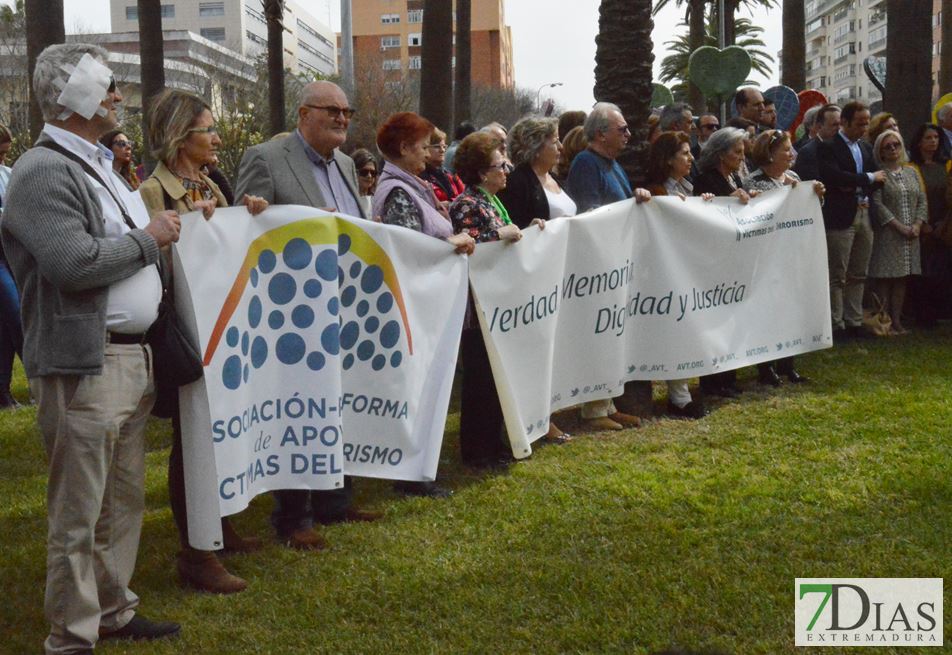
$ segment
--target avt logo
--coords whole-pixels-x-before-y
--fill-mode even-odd
[[[272,359],[280,365],[319,371],[339,356],[342,370],[363,365],[374,371],[398,367],[413,351],[407,313],[396,272],[386,252],[361,228],[338,218],[294,222],[263,234],[250,244],[242,265],[221,310],[204,353],[204,364],[208,366],[218,350],[224,358],[221,370],[222,384],[232,391],[253,379],[254,371]]]
[[[943,580],[938,578],[808,579],[797,578],[795,582],[795,646],[883,646],[901,647],[943,646]]]

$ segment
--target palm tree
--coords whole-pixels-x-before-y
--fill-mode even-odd
[[[161,0],[137,0],[140,48],[142,120],[146,122],[151,99],[163,90],[165,85],[164,72],[164,50],[161,13]],[[144,145],[143,149],[145,166],[148,172],[154,167],[155,162],[151,154],[152,148],[148,140],[148,129],[142,129]]]
[[[665,82],[677,81],[672,88],[677,97],[683,97],[688,74],[689,58],[693,51],[686,35],[682,34],[665,43],[670,54],[662,60],[660,79]],[[749,19],[743,18],[736,21],[736,35],[738,39],[737,45],[744,48],[751,57],[752,68],[765,77],[770,77],[774,59],[765,48],[764,42],[759,38],[764,29],[754,25]],[[702,45],[717,47],[717,24],[711,11],[706,27],[706,33]],[[697,111],[701,111],[705,104],[693,105]]]
[[[685,16],[684,21],[689,27],[687,42],[689,49],[689,53],[705,45],[705,22],[706,6],[710,0],[675,0],[677,7],[685,7]],[[688,102],[699,111],[704,105],[704,95],[697,86],[688,80],[687,95]],[[655,15],[669,4],[670,0],[656,0],[652,13]]]
[[[942,24],[941,27],[941,39],[942,47],[940,55],[939,88],[939,96],[952,91],[952,0],[942,0],[941,7]]]
[[[285,97],[283,45],[283,30],[284,0],[261,0],[267,23],[268,40],[267,51],[268,67],[269,111],[269,119],[270,137],[286,131],[285,108]]]
[[[597,100],[612,102],[618,105],[632,129],[632,137],[627,147],[618,160],[634,184],[643,181],[648,157],[647,126],[652,90],[652,65],[653,59],[651,33],[653,26],[651,0],[600,0],[599,32],[596,38],[596,55],[594,96]]]
[[[887,0],[887,59],[886,87],[883,100],[884,109],[894,114],[907,140],[918,125],[930,120],[932,95],[932,0]]]
[[[26,0],[25,5],[26,40],[27,44],[28,76],[32,86],[33,73],[37,56],[49,45],[65,42],[65,34],[63,0]],[[30,108],[30,131],[33,139],[37,138],[44,122],[39,107],[31,93]]]
[[[725,46],[732,45],[741,45],[736,42],[737,33],[736,26],[736,16],[737,10],[743,6],[752,11],[755,7],[774,8],[778,7],[778,0],[724,0],[724,9],[726,18],[725,27]],[[718,2],[715,0],[712,5],[716,18],[718,9]]]
[[[454,87],[454,116],[453,123],[456,125],[471,118],[471,21],[472,15],[471,0],[456,0],[456,61]]]
[[[783,0],[782,24],[783,28],[783,47],[781,57],[781,83],[797,91],[803,90],[806,84],[805,37],[805,8],[802,0]]]
[[[423,16],[420,88],[420,114],[442,129],[448,130],[452,121],[453,99],[452,89],[453,77],[451,61],[453,29],[453,10],[452,3],[441,0],[425,0]]]

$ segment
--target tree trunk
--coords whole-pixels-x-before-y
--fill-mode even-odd
[[[600,0],[599,32],[596,37],[595,78],[594,97],[599,101],[613,102],[619,106],[631,129],[632,135],[628,145],[618,159],[634,186],[644,180],[648,154],[647,133],[647,120],[650,110],[650,100],[652,93],[652,65],[653,61],[651,32],[653,27],[651,0]]]
[[[30,82],[30,98],[29,121],[31,137],[34,141],[38,137],[44,123],[41,111],[32,93],[32,79],[37,57],[47,46],[65,42],[65,34],[63,0],[25,0],[26,39],[28,66],[28,75]]]
[[[725,19],[725,47],[735,44],[736,40],[735,18],[739,0],[724,0],[726,21]]]
[[[452,64],[453,10],[452,3],[445,0],[425,0],[423,16],[420,88],[420,115],[429,120],[438,127],[451,133],[453,95],[451,91],[453,82]]]
[[[907,142],[918,126],[931,118],[932,74],[932,0],[887,0],[887,62],[886,85],[883,101],[883,110],[893,113]]]
[[[146,126],[151,107],[151,100],[165,88],[164,67],[164,48],[161,13],[161,0],[137,0],[140,49],[141,98],[143,127],[143,162],[147,171],[151,172],[156,163],[152,155],[152,145],[149,141]]]
[[[454,125],[470,120],[471,114],[471,0],[456,0],[456,57],[454,95]]]
[[[782,24],[783,28],[782,59],[782,76],[781,83],[799,92],[804,89],[806,84],[805,73],[805,15],[804,4],[802,0],[783,0]]]
[[[268,85],[269,119],[270,137],[286,131],[283,43],[283,24],[284,0],[262,0],[267,23],[268,40],[267,53]]]
[[[941,42],[942,46],[940,56],[939,85],[939,97],[947,93],[952,92],[952,0],[942,0],[941,7],[942,22],[941,27]]]
[[[688,17],[689,29],[689,44],[691,53],[704,45],[706,33],[705,12],[707,0],[691,0]],[[688,80],[688,101],[696,114],[702,114],[706,109],[706,103],[703,93],[692,81]]]

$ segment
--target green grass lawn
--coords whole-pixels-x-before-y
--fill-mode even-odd
[[[660,419],[638,430],[581,437],[564,446],[546,446],[505,474],[476,476],[458,465],[457,414],[450,415],[440,472],[441,482],[456,491],[449,500],[398,498],[384,480],[357,480],[359,505],[386,511],[385,518],[373,524],[335,526],[324,530],[332,548],[320,553],[296,553],[269,541],[263,552],[228,559],[228,567],[251,582],[247,592],[224,598],[180,589],[173,573],[177,539],[167,504],[166,471],[170,426],[154,421],[148,435],[147,510],[134,586],[145,616],[179,621],[184,628],[179,640],[158,644],[104,644],[96,652],[149,654],[328,653],[650,653],[673,648],[737,654],[793,653],[794,577],[947,577],[952,567],[952,447],[952,325],[926,334],[839,347],[800,358],[800,371],[814,379],[809,386],[759,390],[747,368],[740,379],[749,392],[697,422]],[[4,601],[0,614],[0,653],[39,653],[47,629],[42,612],[45,559],[45,459],[31,408],[0,414],[0,523]],[[262,496],[234,521],[242,533],[269,537],[270,497]],[[942,649],[878,648],[876,653],[936,653]],[[950,583],[945,580],[945,625],[950,626]],[[25,401],[26,386],[20,370],[13,391]]]

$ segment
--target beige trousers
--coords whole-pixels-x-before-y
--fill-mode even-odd
[[[133,617],[139,598],[127,588],[135,565],[144,508],[144,428],[155,397],[151,368],[151,352],[147,346],[107,344],[102,375],[94,376],[63,375],[38,377],[29,381],[38,405],[37,419],[49,459],[47,569],[45,612],[52,629],[44,645],[47,655],[60,655],[94,647],[100,629],[111,632],[124,626]]]
[[[873,234],[867,207],[860,206],[850,227],[844,230],[826,230],[830,284],[831,310],[831,321],[833,329],[861,326],[863,317],[862,301],[868,266],[872,250]]]

